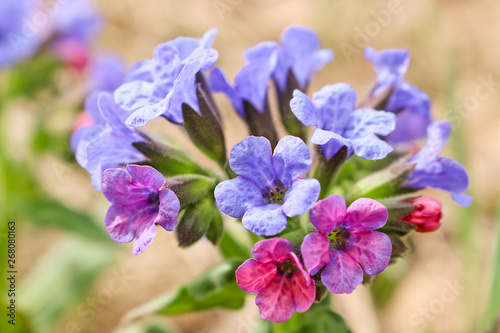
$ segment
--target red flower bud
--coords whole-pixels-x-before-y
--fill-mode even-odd
[[[442,216],[442,207],[440,203],[433,198],[427,197],[421,197],[412,201],[411,204],[415,205],[416,209],[411,213],[401,218],[400,219],[409,223],[417,227],[416,232],[430,232],[435,230],[439,228],[440,224],[440,220]]]

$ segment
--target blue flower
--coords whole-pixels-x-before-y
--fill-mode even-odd
[[[0,68],[4,67],[8,67],[19,61],[31,56],[38,50],[42,41],[40,31],[30,23],[30,19],[41,2],[37,0],[2,0],[0,3]]]
[[[310,151],[301,139],[289,135],[279,141],[272,156],[271,144],[266,138],[250,136],[237,144],[231,150],[229,163],[232,170],[240,176],[233,179],[221,182],[215,189],[215,197],[219,209],[227,215],[237,218],[242,218],[242,224],[248,230],[259,236],[270,236],[278,234],[286,228],[288,222],[287,217],[293,217],[307,212],[318,199],[320,191],[320,184],[316,179],[302,178],[310,169],[312,163]]]
[[[394,130],[395,122],[395,117],[393,113],[366,108],[355,109],[357,96],[353,88],[344,83],[325,86],[314,94],[312,100],[299,90],[295,90],[290,105],[292,111],[299,120],[306,126],[316,126],[310,141],[321,146],[323,153],[328,160],[343,146],[347,147],[349,156],[353,153],[364,159],[374,160],[383,159],[393,150],[391,146],[377,137],[377,135],[387,135]]]
[[[408,163],[414,163],[415,167],[412,173],[404,185],[411,188],[432,187],[442,189],[451,193],[452,198],[460,205],[466,207],[472,203],[472,198],[463,192],[468,188],[469,182],[468,175],[465,167],[456,161],[445,157],[438,157],[441,151],[449,137],[451,128],[450,123],[445,121],[440,122],[433,122],[428,129],[428,139],[424,147],[409,160]]]
[[[143,61],[137,64],[127,76],[128,82],[119,87],[115,92],[115,101],[126,111],[133,112],[126,122],[130,126],[136,127],[143,126],[151,120],[163,116],[175,123],[183,123],[182,104],[186,103],[194,110],[199,112],[199,106],[196,94],[195,75],[202,70],[208,70],[214,65],[218,57],[218,52],[211,48],[217,31],[213,29],[208,31],[201,39],[183,37],[161,44],[154,49],[153,60]]]
[[[261,114],[266,112],[267,93],[270,79],[276,64],[277,57],[277,53],[273,52],[268,58],[260,58],[250,62],[243,67],[239,73],[235,76],[234,83],[234,88],[229,84],[220,68],[215,68],[210,74],[210,83],[211,89],[215,92],[223,92],[230,99],[233,106],[237,112],[242,118],[246,119],[245,106],[245,101],[250,104]]]
[[[304,91],[307,87],[313,74],[323,68],[327,63],[332,61],[334,57],[333,52],[328,49],[320,49],[321,44],[318,36],[314,30],[304,27],[296,26],[292,26],[283,31],[281,38],[281,45],[274,42],[262,42],[251,48],[245,53],[246,59],[250,62],[260,59],[268,58],[273,52],[278,51],[278,58],[273,73],[273,79],[280,93],[283,93],[287,87],[287,83],[290,72],[294,75],[300,89]]]
[[[429,96],[424,92],[410,84],[404,81],[404,76],[408,70],[410,55],[408,50],[400,49],[390,49],[377,52],[373,48],[367,47],[364,53],[367,60],[373,63],[376,74],[376,83],[370,94],[370,99],[377,101],[381,99],[387,98],[387,102],[382,108],[386,111],[394,112],[396,115],[396,127],[394,131],[384,139],[393,144],[411,142],[425,137],[427,128],[431,122],[431,102]],[[389,93],[389,97],[384,95]]]
[[[93,185],[96,190],[100,190],[101,186],[102,173],[107,169],[131,163],[138,163],[148,159],[131,144],[137,142],[144,142],[147,140],[132,128],[124,124],[124,120],[128,115],[125,111],[121,110],[114,102],[113,97],[110,93],[103,92],[98,95],[93,94],[88,97],[86,101],[86,107],[87,111],[91,116],[94,123],[83,127],[74,132],[72,139],[72,146],[78,163],[88,171],[91,175]]]

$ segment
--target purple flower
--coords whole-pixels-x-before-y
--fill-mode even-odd
[[[260,241],[255,244],[252,253],[255,258],[246,260],[236,271],[237,284],[247,293],[257,293],[256,304],[259,309],[261,318],[273,322],[285,322],[293,315],[294,311],[301,313],[309,309],[314,301],[316,291],[314,282],[303,268],[299,259],[291,250],[291,245],[289,241],[281,238],[273,238]]]
[[[39,0],[2,0],[0,3],[0,68],[11,66],[17,62],[33,55],[38,49],[42,41],[42,37],[39,30],[32,24],[30,20],[40,4]]]
[[[75,152],[76,158],[79,164],[86,169],[91,174],[93,187],[100,191],[102,174],[107,168],[112,168],[131,163],[138,163],[148,159],[131,144],[137,142],[144,142],[147,140],[132,128],[124,124],[124,120],[128,115],[125,111],[121,110],[115,103],[111,94],[103,92],[98,95],[94,94],[90,95],[86,101],[86,110],[91,116],[95,123],[76,130],[72,136],[71,143],[72,148]]]
[[[175,123],[183,123],[182,104],[185,103],[199,113],[199,106],[196,93],[195,76],[201,70],[208,70],[214,65],[218,57],[218,52],[211,48],[217,30],[211,29],[200,39],[183,37],[161,44],[155,48],[153,59],[138,63],[127,76],[127,81],[115,91],[115,101],[126,111],[133,112],[127,120],[127,124],[134,127],[143,126],[151,120],[163,116]]]
[[[294,75],[301,90],[306,89],[313,74],[323,68],[327,63],[332,61],[334,57],[333,52],[328,49],[320,49],[320,41],[316,32],[309,28],[297,26],[292,26],[283,31],[281,38],[281,45],[274,42],[262,42],[253,47],[248,50],[245,55],[248,61],[252,62],[258,59],[265,59],[270,57],[277,49],[278,57],[273,73],[273,79],[280,93],[282,93],[286,90],[288,78],[290,71]]]
[[[309,171],[312,163],[310,152],[305,143],[297,137],[287,136],[280,140],[272,154],[270,142],[266,138],[250,136],[234,146],[231,151],[229,163],[231,168],[239,177],[219,183],[215,190],[215,197],[219,209],[226,214],[236,218],[243,217],[242,222],[244,227],[255,234],[261,236],[270,236],[278,234],[286,228],[288,222],[287,217],[293,217],[305,213],[317,201],[320,191],[319,182],[315,179],[300,177]]]
[[[376,83],[370,94],[370,98],[375,100],[384,98],[384,94],[390,93],[387,99],[387,103],[382,109],[396,113],[396,129],[385,138],[390,143],[395,144],[409,142],[425,137],[427,127],[431,122],[431,102],[429,96],[424,92],[403,80],[409,66],[410,55],[408,50],[390,49],[377,52],[373,49],[367,46],[364,53],[367,60],[373,63],[377,76]]]
[[[424,147],[409,160],[408,163],[414,163],[415,167],[412,173],[404,185],[408,187],[418,188],[423,187],[432,187],[442,189],[451,193],[452,198],[460,205],[466,207],[472,203],[472,198],[463,192],[468,188],[469,182],[468,175],[465,167],[456,161],[445,157],[439,157],[440,153],[449,137],[451,129],[450,122],[433,122],[428,128],[428,139]]]
[[[234,83],[234,88],[229,84],[220,68],[215,68],[210,74],[210,85],[214,92],[222,92],[230,99],[233,106],[237,112],[242,118],[246,118],[244,101],[250,104],[262,115],[266,111],[267,93],[270,79],[276,63],[277,53],[275,52],[266,58],[260,58],[250,62],[243,67],[239,73],[235,76]]]
[[[106,53],[102,52],[94,55],[90,62],[89,71],[87,82],[87,87],[90,92],[100,91],[112,92],[123,83],[125,74],[125,64],[123,59],[120,55],[109,52]]]
[[[311,139],[312,142],[321,146],[324,155],[329,159],[343,146],[347,147],[349,156],[353,153],[364,159],[375,160],[384,158],[393,150],[391,146],[377,137],[377,135],[387,135],[394,130],[395,122],[395,117],[393,113],[366,108],[355,109],[357,96],[353,88],[344,83],[325,86],[314,94],[312,100],[299,90],[295,90],[290,105],[292,111],[299,120],[306,126],[316,126]]]
[[[162,188],[165,180],[161,173],[149,166],[127,165],[125,169],[121,168],[115,168],[107,169],[103,175],[102,187],[104,196],[112,203],[107,212],[105,219],[105,227],[113,241],[125,243],[134,240],[133,254],[140,254],[149,246],[156,236],[157,231],[156,224],[171,232],[177,224],[177,217],[180,207],[180,203],[174,192],[167,188]]]
[[[392,248],[391,241],[387,235],[373,230],[380,228],[387,222],[388,216],[387,208],[375,200],[366,198],[356,199],[347,210],[344,198],[338,195],[333,195],[317,202],[310,212],[310,221],[320,232],[306,235],[301,246],[301,251],[305,266],[309,274],[314,275],[319,272],[321,268],[325,267],[321,274],[321,281],[332,293],[351,293],[363,280],[363,271],[368,275],[376,275],[383,271],[388,265],[391,256]]]

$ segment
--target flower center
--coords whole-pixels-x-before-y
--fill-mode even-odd
[[[327,234],[327,238],[329,239],[330,245],[332,250],[340,250],[344,249],[350,234],[344,227],[340,226],[339,226],[331,232]]]
[[[271,204],[283,204],[286,193],[288,189],[285,185],[278,181],[276,181],[273,185],[267,188],[264,194],[264,199],[266,203]]]
[[[160,201],[159,198],[159,194],[157,193],[152,191],[148,196],[148,198],[146,200],[147,204],[151,205],[158,206]]]
[[[278,275],[291,276],[293,276],[298,270],[298,269],[293,263],[290,259],[283,262],[277,263],[277,265]]]

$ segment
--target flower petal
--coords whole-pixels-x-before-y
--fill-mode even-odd
[[[215,67],[210,73],[209,77],[211,89],[215,92],[221,92],[225,94],[230,100],[233,106],[239,115],[243,118],[245,118],[245,114],[243,102],[241,97],[239,93],[232,87],[230,85],[226,79],[222,71],[219,67]]]
[[[343,293],[351,293],[363,280],[363,273],[361,268],[353,258],[343,251],[332,251],[331,257],[330,261],[321,275],[321,280],[330,292],[338,294]]]
[[[114,98],[117,104],[123,109],[129,112],[133,112],[147,105],[156,104],[162,100],[161,96],[163,92],[163,99],[166,95],[166,93],[162,91],[156,86],[154,82],[142,81],[131,81],[123,84],[114,91]]]
[[[288,216],[292,217],[306,213],[313,205],[318,199],[321,190],[320,185],[318,180],[314,178],[299,178],[294,181],[291,188],[287,192],[284,199],[284,203],[282,207],[283,212]]]
[[[426,143],[422,149],[409,161],[412,163],[416,163],[416,169],[421,168],[437,159],[440,153],[449,137],[451,130],[451,126],[449,122],[445,121],[440,121],[442,122],[434,121],[427,129],[427,134],[428,138]]]
[[[473,200],[472,196],[469,195],[463,192],[461,193],[451,192],[451,196],[454,201],[458,204],[463,207],[468,207],[472,204]]]
[[[293,92],[293,97],[290,102],[290,107],[293,114],[306,126],[316,126],[318,123],[317,112],[315,106],[307,95],[296,88]]]
[[[464,166],[456,161],[445,157],[441,157],[436,160],[425,165],[419,168],[415,168],[411,175],[406,182],[405,186],[417,188],[420,187],[432,187],[442,189],[446,191],[458,193],[465,191],[469,184],[468,174]]]
[[[170,231],[174,229],[177,224],[177,219],[180,208],[180,202],[174,192],[166,188],[159,191],[159,209],[158,214],[154,220],[155,224],[162,226],[165,230]]]
[[[348,148],[347,156],[350,156],[352,153],[351,140],[345,138],[335,132],[323,130],[317,127],[313,132],[311,139],[312,143],[320,145],[323,153],[326,158],[329,159],[335,155],[338,151],[338,150],[344,146]]]
[[[243,216],[242,223],[247,230],[259,236],[273,236],[283,231],[286,227],[288,222],[287,218],[279,204],[268,204],[270,205],[259,206],[255,206],[248,209]]]
[[[156,235],[157,231],[156,225],[154,223],[150,225],[149,225],[144,229],[140,235],[135,235],[139,237],[135,240],[133,247],[133,255],[137,255],[143,252],[147,249],[154,239]]]
[[[361,198],[356,200],[348,207],[346,216],[342,224],[348,231],[355,233],[362,233],[371,231],[382,227],[386,224],[388,217],[388,211],[386,207],[377,201],[369,198]]]
[[[135,165],[131,164],[126,166],[126,170],[130,175],[131,182],[143,185],[145,187],[151,190],[157,191],[164,185],[165,179],[163,175],[158,171],[151,166],[143,165]]]
[[[240,265],[236,271],[236,281],[239,287],[243,290],[248,293],[258,293],[267,287],[277,274],[277,267],[275,262],[260,263],[260,262],[254,259],[248,259],[241,265]]]
[[[360,157],[364,159],[371,160],[379,160],[385,158],[393,149],[390,145],[373,134],[360,138],[351,141],[352,148],[355,154]]]
[[[307,279],[301,274],[298,272],[291,277],[291,285],[295,307],[295,311],[301,313],[307,311],[311,307],[314,302],[316,294],[316,290],[315,283],[311,282],[311,278]]]
[[[319,123],[316,125],[321,129],[338,133],[342,133],[348,124],[351,114],[354,111],[357,98],[355,90],[347,84],[343,83],[337,83],[339,84],[328,85],[324,87],[319,91],[313,94],[313,101],[320,109],[318,116]]]
[[[330,245],[328,239],[324,234],[320,233],[310,233],[305,236],[302,244],[301,245],[301,252],[305,267],[310,275],[314,275],[323,267],[329,263],[330,259],[330,253],[329,255]]]
[[[238,218],[242,217],[249,208],[255,206],[260,206],[265,204],[261,189],[257,187],[252,181],[240,176],[233,179],[224,181],[218,184],[214,192],[216,202],[220,210],[226,214],[233,217]]]
[[[143,230],[147,229],[149,225],[154,225],[154,220],[158,212],[158,207],[153,205],[144,204],[144,203],[142,204],[137,204],[124,206],[112,204],[109,208],[105,217],[105,228],[112,239],[117,242],[129,242],[133,239],[141,236]]]
[[[373,89],[371,94],[374,96],[381,94],[392,86],[402,81],[404,76],[408,70],[410,57],[409,51],[404,49],[389,49],[376,52],[371,46],[364,49],[364,55],[367,60],[373,63],[377,76],[377,84]]]
[[[251,180],[256,184],[263,189],[267,188],[271,184],[275,181],[276,177],[272,163],[272,151],[270,141],[263,137],[258,137],[250,136],[233,146],[231,150],[229,162],[232,170],[237,174],[245,177]]]
[[[332,232],[344,219],[347,212],[345,200],[342,196],[338,195],[331,195],[324,199],[320,200],[311,208],[310,215],[310,220],[313,225],[321,232],[325,234]]]
[[[309,172],[312,164],[311,154],[309,149],[305,143],[300,138],[288,135],[280,140],[274,150],[273,159],[274,169],[278,177],[286,186],[290,186],[295,179]]]
[[[288,259],[290,255],[291,249],[291,243],[287,240],[279,237],[258,241],[254,246],[252,250],[252,254],[255,258],[257,260],[262,263],[266,263],[272,261],[278,262],[282,262]]]
[[[137,203],[147,199],[152,192],[151,190],[139,184],[133,183],[130,176],[127,171],[121,168],[113,168],[104,170],[102,180],[102,191],[107,200],[113,204],[124,205],[128,205]]]
[[[372,231],[374,232],[356,234],[356,233],[351,234],[347,242],[345,250],[351,257],[359,263],[367,275],[376,275],[383,271],[387,266],[391,257],[392,245],[388,236],[382,232]]]
[[[260,313],[260,317],[263,319],[274,322],[285,322],[294,314],[295,307],[290,280],[282,275],[277,275],[263,291],[258,294],[255,301]]]
[[[350,122],[348,126],[345,130],[343,136],[352,139],[356,139],[364,137],[371,134],[387,135],[395,129],[395,114],[391,112],[381,111],[368,108],[361,108],[354,111],[352,114]]]

